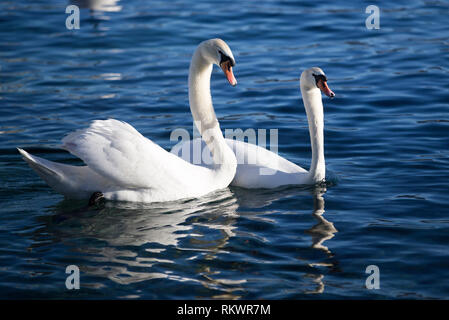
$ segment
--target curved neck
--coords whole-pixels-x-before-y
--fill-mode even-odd
[[[309,171],[309,175],[313,182],[317,182],[322,181],[325,177],[324,139],[324,120],[322,99],[320,90],[318,88],[308,89],[301,87],[302,96],[307,115],[312,153],[312,159]]]
[[[212,154],[214,163],[217,171],[223,170],[231,177],[229,183],[231,182],[234,176],[237,163],[235,156],[232,150],[226,143],[222,133],[213,107],[210,89],[210,81],[213,65],[202,57],[199,47],[194,54],[190,65],[188,85],[189,83],[189,103],[194,122],[197,128]],[[223,167],[227,167],[226,171]]]

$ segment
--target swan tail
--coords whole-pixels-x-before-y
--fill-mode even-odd
[[[31,168],[53,189],[57,192],[69,198],[82,199],[88,198],[95,191],[98,186],[93,180],[94,179],[98,181],[99,178],[85,166],[80,167],[62,164],[50,161],[30,154],[23,149],[17,148],[17,149]]]
[[[53,162],[34,156],[30,154],[24,150],[19,148],[17,148],[17,149],[24,159],[29,165],[32,169],[36,171],[44,180],[48,180],[47,179],[43,177],[52,177],[52,179],[58,178],[59,176],[58,170],[57,170],[53,164]]]

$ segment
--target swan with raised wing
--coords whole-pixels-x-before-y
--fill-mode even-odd
[[[213,156],[214,165],[208,168],[192,164],[168,152],[150,140],[141,135],[137,130],[127,123],[113,119],[93,121],[88,128],[78,130],[65,137],[62,141],[62,148],[83,160],[87,166],[73,166],[49,161],[32,155],[21,149],[17,149],[32,168],[55,190],[69,198],[88,198],[99,191],[106,199],[125,201],[152,202],[168,201],[186,198],[195,198],[227,187],[234,177],[237,163],[235,156],[230,147],[226,144],[213,108],[210,90],[210,79],[214,63],[220,66],[232,87],[237,84],[232,69],[236,61],[228,45],[222,39],[212,39],[200,43],[191,60],[188,83],[190,108],[194,119],[200,126],[199,130]]]
[[[230,146],[236,155],[238,163],[236,173],[231,185],[247,188],[274,188],[286,185],[302,185],[319,183],[325,179],[324,136],[324,119],[321,92],[332,98],[336,95],[330,90],[327,84],[327,78],[323,70],[317,67],[313,67],[302,72],[300,79],[300,85],[304,106],[307,114],[312,153],[311,167],[308,171],[282,157],[275,153],[256,145],[233,139],[225,139],[226,143]],[[195,144],[201,146],[201,154],[204,156],[203,149],[207,147],[205,143],[196,139],[176,145],[171,152],[183,158],[188,161],[193,162],[194,157],[189,156],[195,151]],[[204,165],[206,157],[200,157],[200,164]]]

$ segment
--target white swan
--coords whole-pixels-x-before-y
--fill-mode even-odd
[[[215,115],[210,92],[210,79],[214,63],[219,65],[223,70],[230,84],[236,86],[236,81],[232,71],[235,61],[232,52],[226,43],[220,39],[211,39],[201,43],[196,50],[191,61],[189,73],[189,97],[191,112],[196,123],[200,124],[199,132],[205,137],[207,145],[212,152],[215,165],[211,168],[193,165],[170,153],[143,136],[129,124],[116,120],[94,120],[88,128],[75,131],[64,138],[62,148],[83,160],[87,166],[72,166],[53,162],[31,155],[22,149],[18,149],[28,163],[53,189],[69,198],[87,198],[99,190],[109,200],[148,202],[158,202],[197,197],[227,187],[234,177],[237,163],[234,153],[225,142]]]
[[[323,106],[321,96],[321,92],[332,98],[336,95],[331,91],[327,85],[327,79],[323,71],[320,68],[314,67],[306,70],[301,74],[300,83],[302,96],[308,120],[312,154],[312,158],[310,170],[308,171],[270,151],[261,147],[241,141],[230,139],[225,139],[226,143],[230,146],[236,155],[238,164],[236,174],[231,185],[247,188],[274,188],[286,185],[291,185],[314,184],[324,180],[325,176],[324,141],[324,125]],[[170,151],[188,161],[192,162],[190,155],[196,149],[194,145],[201,146],[201,150],[205,149],[205,144],[198,141],[192,140],[177,145]],[[201,157],[203,166],[206,158]]]

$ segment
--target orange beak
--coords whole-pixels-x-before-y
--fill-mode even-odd
[[[234,76],[232,69],[231,63],[230,61],[226,61],[222,63],[221,62],[220,66],[224,73],[229,83],[233,86],[237,85],[237,81]]]
[[[329,88],[326,81],[321,80],[319,81],[318,81],[317,85],[323,93],[327,96],[331,98],[335,97],[335,93]]]

